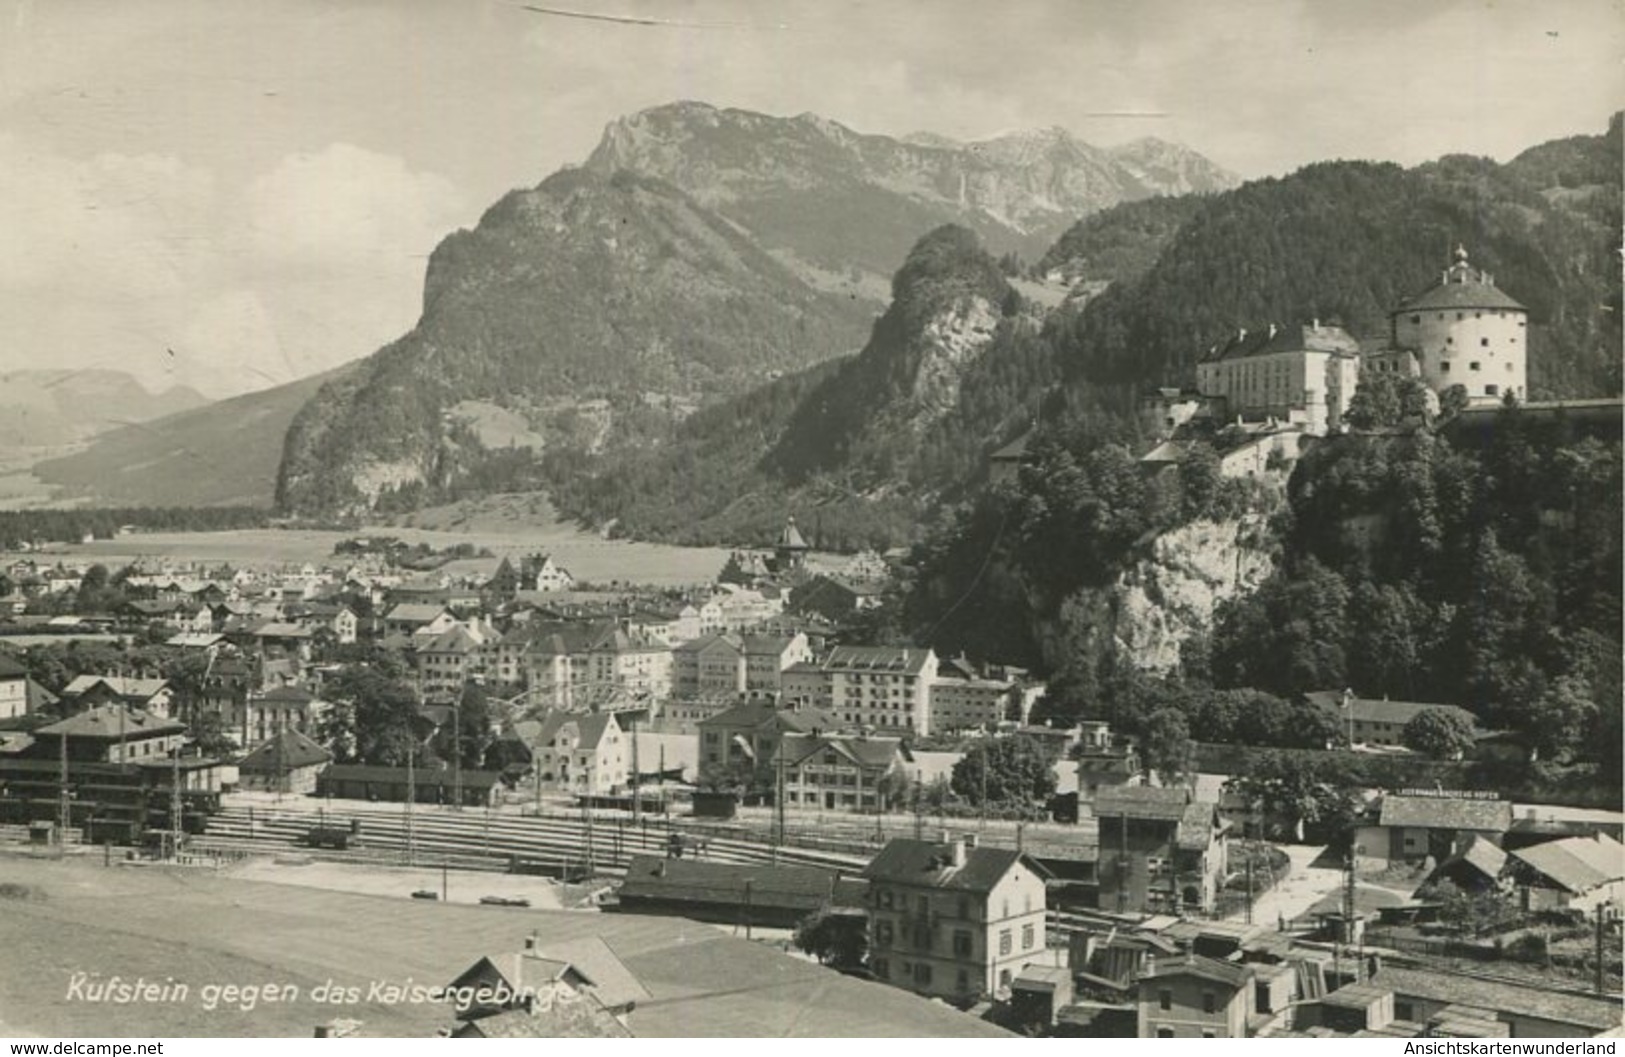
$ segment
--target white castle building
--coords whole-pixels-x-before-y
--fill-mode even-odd
[[[1527,399],[1527,308],[1497,288],[1491,275],[1470,266],[1466,249],[1458,246],[1451,266],[1443,271],[1439,284],[1403,302],[1390,315],[1389,347],[1367,355],[1369,370],[1396,371],[1418,376],[1432,389],[1440,394],[1456,385],[1464,386],[1470,405],[1498,404],[1510,394],[1520,400]]]

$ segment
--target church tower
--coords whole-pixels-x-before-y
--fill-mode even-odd
[[[1470,265],[1465,247],[1457,246],[1452,264],[1442,272],[1439,282],[1426,291],[1401,303],[1390,315],[1392,346],[1413,354],[1422,380],[1439,394],[1456,385],[1464,386],[1471,405],[1497,404],[1510,394],[1520,400],[1527,399],[1527,308],[1497,288],[1491,275]]]

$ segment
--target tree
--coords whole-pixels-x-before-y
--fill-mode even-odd
[[[202,756],[219,758],[229,756],[235,752],[236,744],[227,736],[222,718],[217,711],[198,712],[190,726],[190,735],[197,750]]]
[[[1056,780],[1051,761],[1034,739],[1019,735],[984,740],[967,752],[953,768],[950,786],[955,795],[975,805],[1027,806],[1046,803],[1055,790]]]
[[[1328,839],[1344,842],[1351,835],[1357,804],[1352,791],[1354,780],[1335,763],[1315,755],[1291,751],[1262,751],[1249,756],[1237,775],[1226,785],[1262,808],[1268,824],[1297,841],[1303,841],[1311,830]]]
[[[868,952],[867,919],[863,914],[837,911],[825,906],[809,915],[798,924],[793,937],[798,949],[816,958],[821,964],[841,968],[857,968],[863,964]]]
[[[1189,772],[1191,766],[1192,748],[1189,725],[1184,713],[1176,709],[1166,707],[1157,710],[1147,719],[1142,747],[1145,765],[1156,772],[1166,781],[1179,778]]]
[[[387,676],[367,666],[353,665],[344,668],[329,681],[326,693],[336,705],[319,729],[337,757],[385,766],[403,766],[418,740],[416,693],[405,682]]]
[[[1402,742],[1406,747],[1438,760],[1460,760],[1476,741],[1473,723],[1459,711],[1434,708],[1421,711],[1408,722],[1402,732]]]

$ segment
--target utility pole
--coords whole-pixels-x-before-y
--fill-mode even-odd
[[[67,737],[65,733],[59,736],[60,753],[59,766],[59,810],[57,840],[59,856],[65,854],[66,833],[71,824],[71,806],[69,784]]]
[[[774,822],[772,849],[772,864],[777,865],[779,861],[780,850],[785,840],[785,800],[786,796],[785,781],[785,754],[782,738],[778,749],[775,782]]]
[[[461,761],[462,730],[460,721],[461,703],[461,691],[453,702],[454,719],[453,728],[452,764],[453,772],[453,798],[454,810],[460,811],[463,804]]]
[[[1244,841],[1243,846],[1246,871],[1246,900],[1244,921],[1249,925],[1253,923],[1254,879],[1253,867],[1254,849]]]
[[[405,808],[406,842],[407,862],[409,866],[415,865],[415,846],[414,813],[416,795],[415,772],[415,737],[409,743],[407,767],[407,795]]]
[[[181,792],[180,763],[181,745],[178,741],[172,752],[171,782],[169,806],[172,852],[172,857],[178,861],[182,845],[184,820]]]
[[[632,816],[634,823],[641,819],[640,776],[640,765],[637,734],[635,728],[636,721],[632,714],[628,712],[628,724],[627,728],[628,736],[631,742],[631,754],[632,772],[631,781],[632,803]]]
[[[1594,976],[1594,989],[1600,995],[1605,993],[1606,975],[1604,957],[1604,935],[1605,931],[1604,904],[1599,904],[1596,909],[1594,955],[1595,959]]]
[[[1124,810],[1120,815],[1120,838],[1119,857],[1117,866],[1118,896],[1118,913],[1125,913],[1127,908],[1128,892],[1128,885],[1130,874],[1128,854],[1127,827],[1127,814]]]

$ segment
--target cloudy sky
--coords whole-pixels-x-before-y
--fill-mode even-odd
[[[534,5],[600,17],[547,14],[499,0],[392,0],[373,4],[308,0],[0,0],[0,371],[28,366],[117,366],[155,387],[184,380],[215,396],[265,387],[367,354],[413,325],[427,253],[447,231],[470,224],[502,193],[585,157],[614,116],[682,97],[782,114],[813,111],[863,131],[900,134],[923,129],[970,140],[1021,127],[1060,125],[1095,143],[1150,134],[1186,143],[1246,177],[1282,174],[1310,161],[1342,157],[1416,162],[1458,150],[1504,159],[1541,140],[1600,129],[1625,98],[1625,0],[1108,0],[708,2],[565,0]]]

